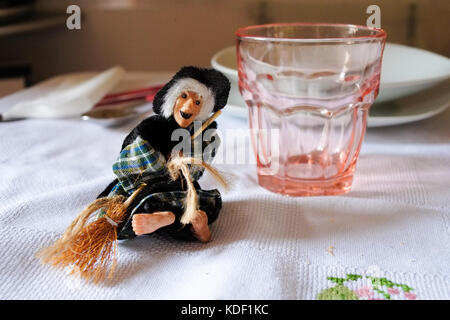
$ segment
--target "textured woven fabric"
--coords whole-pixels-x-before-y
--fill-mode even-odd
[[[111,168],[124,137],[140,120],[115,128],[105,128],[92,123],[73,120],[62,121],[28,120],[0,124],[0,284],[0,299],[301,299],[311,299],[340,297],[348,299],[450,299],[450,109],[434,118],[406,125],[368,129],[362,148],[352,189],[349,193],[340,196],[291,198],[271,193],[258,186],[255,164],[225,165],[221,159],[231,152],[246,154],[251,143],[241,142],[236,146],[224,134],[215,164],[232,182],[229,192],[221,190],[223,203],[222,211],[212,227],[211,243],[181,242],[163,234],[139,237],[119,244],[117,273],[113,283],[97,286],[85,283],[61,271],[39,263],[34,256],[38,249],[55,241],[79,212],[97,196],[114,177]],[[247,128],[247,122],[230,116],[225,107],[217,122],[220,130]],[[217,185],[206,172],[201,181],[202,188],[213,190]],[[0,112],[11,104],[11,99],[0,102]]]

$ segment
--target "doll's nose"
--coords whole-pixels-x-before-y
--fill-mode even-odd
[[[183,112],[190,113],[194,110],[194,100],[192,98],[188,98],[184,103],[182,109]]]

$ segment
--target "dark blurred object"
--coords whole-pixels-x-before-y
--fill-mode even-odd
[[[17,91],[21,90],[30,84],[31,70],[31,66],[26,63],[8,63],[6,64],[0,64],[0,98],[7,95],[11,94]]]
[[[5,25],[25,20],[29,19],[32,15],[34,11],[36,0],[0,0],[0,25]]]

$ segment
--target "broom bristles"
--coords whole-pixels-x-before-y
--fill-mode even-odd
[[[112,278],[114,272],[117,264],[116,256],[117,250],[117,224],[124,220],[127,215],[127,208],[144,186],[144,184],[125,201],[126,198],[122,196],[117,196],[106,198],[100,198],[96,200],[80,213],[60,238],[52,245],[39,251],[37,255],[43,263],[62,268],[71,267],[71,274],[78,274],[87,280],[91,280],[96,283],[102,281],[105,277]],[[100,209],[106,210],[106,215],[101,217],[87,225],[86,224],[90,217]],[[116,223],[114,226],[105,216]]]

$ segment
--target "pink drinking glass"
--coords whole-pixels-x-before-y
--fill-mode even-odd
[[[361,144],[365,133],[368,112],[378,93],[383,50],[387,34],[383,30],[353,25],[318,23],[294,23],[290,24],[275,24],[247,27],[236,30],[239,84],[240,91],[249,108],[249,122],[254,150],[256,155],[258,180],[260,185],[271,191],[292,196],[335,195],[350,191]]]

